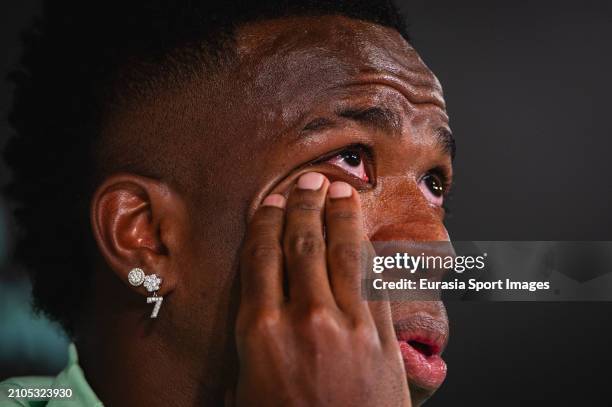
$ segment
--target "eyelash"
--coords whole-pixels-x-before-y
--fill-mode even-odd
[[[327,164],[331,166],[352,178],[355,181],[357,190],[363,190],[371,188],[375,185],[374,162],[372,150],[369,146],[361,144],[353,144],[334,151],[326,155],[312,164],[312,165],[321,164]],[[342,155],[356,153],[361,159],[361,165],[363,165],[366,179],[360,178],[350,173],[345,169],[341,168],[338,164],[343,160]],[[331,161],[337,159],[337,162],[333,163]]]
[[[313,165],[322,163],[326,163],[333,166],[347,175],[351,177],[356,181],[358,189],[365,189],[374,187],[376,183],[374,171],[374,154],[369,146],[361,144],[353,144],[334,151],[328,154],[324,157],[316,161]],[[451,183],[449,177],[445,168],[437,167],[429,170],[422,176],[419,182],[429,176],[433,176],[438,180],[442,187],[442,195],[443,199],[441,207],[447,215],[450,211],[448,203]],[[339,161],[335,163],[330,162],[335,159],[342,160],[341,156],[351,153],[357,153],[361,159],[365,171],[366,179],[362,179],[342,168],[338,164]]]
[[[448,215],[450,212],[449,202],[450,197],[451,183],[450,178],[445,169],[440,167],[437,167],[430,170],[423,175],[419,181],[419,184],[424,181],[428,177],[434,177],[440,183],[442,190],[442,201],[440,206],[444,211],[445,215]]]
[[[431,169],[425,173],[423,177],[429,175],[433,175],[437,177],[440,181],[442,185],[443,189],[443,194],[445,197],[449,194],[451,185],[450,179],[445,169],[440,167],[435,168]]]

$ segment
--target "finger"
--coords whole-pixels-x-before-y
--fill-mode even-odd
[[[289,195],[287,202],[285,226],[283,244],[289,291],[290,303],[297,305],[328,304],[333,301],[327,274],[322,216],[325,202],[325,197],[329,183],[323,175],[314,172],[302,175]]]
[[[366,259],[362,257],[368,254],[363,251],[365,247],[363,239],[363,223],[359,195],[347,182],[334,182],[329,187],[325,211],[328,272],[334,298],[340,309],[354,317],[365,314],[367,310],[367,305],[363,299],[361,293],[362,268]]]
[[[370,313],[378,332],[382,344],[394,350],[397,346],[397,340],[393,322],[391,304],[388,290],[374,290],[371,285],[364,292],[365,297],[368,301],[368,306]],[[368,240],[364,245],[366,246],[364,251],[367,251],[367,267],[364,274],[365,280],[370,284],[378,275],[373,274],[372,261],[377,252],[371,243]],[[380,244],[377,249],[380,250]]]
[[[389,299],[379,299],[368,302],[370,313],[375,324],[382,344],[386,345],[397,346],[397,338],[393,324],[391,308]]]
[[[281,305],[283,301],[283,289],[282,285],[283,273],[283,257],[281,241],[284,219],[284,209],[286,202],[284,197],[276,193],[267,197],[255,213],[247,229],[247,233],[241,256],[241,266],[242,306],[259,307],[276,307]]]

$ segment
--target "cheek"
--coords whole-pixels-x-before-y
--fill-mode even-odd
[[[232,343],[233,320],[235,321],[239,304],[238,267],[238,256],[240,243],[239,232],[232,227],[227,228],[224,232],[214,233],[221,219],[210,219],[209,224],[194,226],[193,243],[181,253],[183,266],[179,284],[168,304],[172,304],[175,311],[172,318],[173,329],[177,332],[176,337],[183,341],[177,345],[186,348],[197,349],[198,357],[206,361],[206,368],[204,373],[211,384],[220,379],[217,374],[228,369],[233,354]]]
[[[439,214],[423,195],[418,184],[407,177],[394,177],[380,180],[375,190],[361,194],[366,233],[371,240],[386,240],[446,241],[450,238]]]
[[[187,303],[195,309],[206,309],[211,310],[222,309],[214,305],[230,297],[232,286],[237,279],[238,262],[240,247],[246,227],[246,205],[232,206],[228,201],[224,205],[219,196],[210,196],[208,202],[194,205],[189,214],[188,234],[176,261],[181,263],[178,271],[187,275],[182,282],[182,295]]]
[[[411,220],[397,221],[393,223],[384,224],[374,228],[368,234],[371,241],[404,241],[427,242],[445,242],[450,240],[447,230],[441,222],[424,222],[416,220]]]

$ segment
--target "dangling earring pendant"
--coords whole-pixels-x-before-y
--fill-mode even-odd
[[[161,306],[163,301],[163,297],[157,295],[157,289],[158,291],[163,280],[158,276],[156,274],[146,275],[142,269],[138,268],[133,268],[128,274],[128,280],[131,285],[136,286],[143,285],[148,292],[153,292],[153,296],[147,298],[147,304],[156,303],[150,316],[152,318],[157,318]]]
[[[155,305],[152,312],[150,316],[150,318],[157,318],[158,313],[163,301],[163,297],[159,296],[157,296],[154,294],[155,295],[151,297],[147,297],[147,303],[151,303],[155,302]]]

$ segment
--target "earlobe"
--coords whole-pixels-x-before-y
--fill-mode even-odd
[[[151,318],[156,318],[164,298],[157,295],[157,291],[160,290],[160,286],[162,282],[161,278],[155,274],[150,275],[146,275],[142,269],[138,268],[133,268],[128,274],[128,280],[131,285],[136,287],[142,285],[146,288],[149,293],[153,292],[153,296],[147,297],[147,303],[156,303],[151,314]]]
[[[156,275],[164,281],[157,292],[162,296],[173,290],[177,278],[173,264],[173,257],[177,242],[178,231],[181,227],[181,218],[174,215],[176,211],[178,196],[170,191],[168,187],[159,181],[130,174],[121,174],[109,177],[98,189],[94,195],[91,205],[91,221],[94,234],[100,252],[108,265],[124,283],[144,296],[148,292],[140,285],[130,284],[128,276],[131,270],[138,268],[145,270],[148,275]]]

